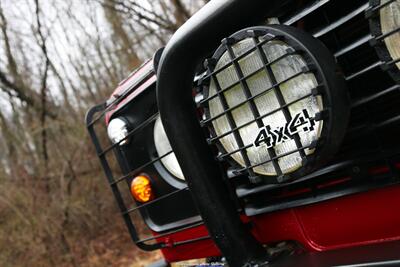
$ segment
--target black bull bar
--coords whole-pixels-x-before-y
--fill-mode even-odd
[[[268,17],[275,17],[281,6],[288,1],[270,0],[215,0],[210,2],[186,22],[172,37],[162,54],[157,73],[157,100],[162,121],[167,135],[181,167],[200,213],[211,236],[231,266],[253,266],[257,264],[262,265],[269,261],[267,253],[244,226],[234,205],[231,201],[219,167],[204,137],[196,116],[195,106],[191,94],[196,67],[203,61],[205,57],[218,47],[220,41],[239,29],[258,24]]]

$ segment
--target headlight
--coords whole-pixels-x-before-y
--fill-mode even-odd
[[[286,103],[311,93],[311,90],[317,86],[316,77],[311,73],[301,75],[281,84],[281,92]],[[270,66],[276,77],[276,82],[281,82],[298,73],[306,66],[304,59],[297,55],[293,55],[280,60]],[[293,117],[305,110],[312,117],[323,109],[322,98],[311,96],[288,107],[290,116]],[[272,90],[254,100],[254,105],[257,110],[257,116],[266,114],[280,107],[276,92]],[[269,87],[274,83],[265,71],[261,71],[247,81],[251,94],[254,95]],[[254,120],[251,104],[246,103],[231,112],[235,125],[239,126]],[[285,54],[289,46],[281,41],[271,41],[262,47],[270,62]],[[302,161],[301,155],[297,152],[278,160],[283,174],[289,173],[301,167]],[[244,73],[251,73],[263,66],[256,50],[238,62]],[[265,145],[249,146],[247,153],[251,164],[257,164],[270,158]],[[247,100],[240,83],[224,93],[228,106],[234,106]],[[239,130],[244,145],[250,145],[256,140],[259,133],[257,123],[253,122]],[[262,124],[270,126],[271,131],[283,126],[286,120],[284,111],[279,110],[262,119]],[[316,122],[312,130],[301,134],[302,145],[308,145],[320,137],[322,122]],[[235,68],[231,66],[217,75],[221,87],[225,88],[235,81]],[[295,150],[296,146],[294,139],[283,142],[279,142],[274,146],[275,154],[280,155]],[[218,136],[231,130],[227,117],[223,116],[212,123]],[[220,140],[226,151],[230,152],[238,148],[234,135],[230,134]],[[273,175],[277,174],[271,161],[254,168],[254,172],[265,175]],[[219,98],[213,98],[209,104],[211,118],[216,116],[224,110]],[[254,46],[252,39],[246,39],[232,46],[238,55]],[[229,54],[225,52],[216,65],[217,70],[229,61]],[[242,166],[246,166],[243,157],[240,153],[236,153],[231,156]],[[217,93],[215,82],[211,80],[210,89],[210,96]],[[305,149],[306,154],[310,154],[313,150]],[[261,135],[259,139],[269,138]]]
[[[377,42],[376,47],[380,59],[386,63],[389,68],[393,68],[389,72],[396,80],[400,81],[400,31],[400,0],[395,1],[389,0],[370,0],[370,9],[373,15],[370,20],[371,31],[374,38]]]
[[[158,156],[162,156],[166,154],[172,150],[171,146],[167,137],[160,117],[159,116],[156,120],[154,127],[154,141],[156,149]],[[162,158],[161,161],[165,168],[174,176],[179,179],[184,180],[184,176],[178,162],[174,153],[170,153]]]
[[[301,176],[315,168],[318,159],[320,163],[326,160],[328,154],[332,154],[338,145],[322,146],[321,139],[334,138],[333,143],[342,138],[347,123],[348,115],[347,97],[342,78],[335,73],[335,63],[332,56],[326,48],[315,39],[296,29],[283,26],[270,26],[241,30],[223,41],[222,45],[216,50],[212,59],[207,65],[209,69],[207,76],[203,80],[205,92],[204,102],[206,118],[202,124],[210,123],[212,135],[209,141],[216,141],[220,149],[219,159],[231,157],[239,166],[239,172],[247,172],[250,178],[256,178],[260,175],[276,177],[278,182],[286,181],[297,176]],[[337,119],[329,118],[332,113],[343,117],[342,126]],[[327,62],[317,62],[320,58]]]
[[[126,121],[124,119],[120,118],[113,118],[109,123],[107,128],[107,132],[110,139],[114,144],[119,142],[120,145],[124,145],[128,143],[128,139],[122,140],[126,138],[129,132],[128,129],[128,125]]]

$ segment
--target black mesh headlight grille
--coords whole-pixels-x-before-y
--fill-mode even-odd
[[[283,182],[306,174],[322,163],[333,153],[344,133],[348,116],[348,102],[342,77],[336,73],[335,64],[329,52],[319,41],[296,29],[284,26],[270,26],[244,29],[223,40],[222,44],[205,64],[209,71],[201,81],[205,98],[200,103],[204,105],[206,118],[201,123],[210,127],[212,135],[209,141],[217,143],[220,151],[219,160],[227,159],[237,166],[236,173],[247,173],[252,182],[260,182],[263,178],[269,182]],[[341,117],[340,124],[335,116]]]

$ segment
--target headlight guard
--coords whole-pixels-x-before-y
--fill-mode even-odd
[[[251,182],[281,183],[301,177],[322,165],[335,153],[344,135],[349,115],[348,97],[343,77],[338,71],[333,57],[327,48],[315,38],[297,29],[281,25],[252,27],[241,30],[224,39],[212,57],[204,62],[208,72],[198,81],[204,97],[200,104],[204,109],[205,116],[200,125],[208,127],[211,135],[207,142],[217,145],[219,152],[217,159],[227,160],[234,166],[233,173],[237,175],[247,174]],[[281,160],[290,157],[296,162],[288,168],[284,167]],[[310,102],[311,108],[293,108],[302,101]],[[298,89],[302,87],[300,78],[308,84],[302,93]],[[240,119],[240,113],[249,113],[252,118]],[[218,129],[218,120],[226,120],[219,124],[227,126],[225,130]],[[289,70],[290,76],[282,72],[282,66]],[[278,149],[290,143],[291,149]],[[309,131],[312,138],[304,138]],[[224,139],[230,138],[231,146]],[[248,69],[258,65],[254,71]],[[272,50],[265,49],[269,44]],[[264,173],[259,167],[264,167]],[[217,105],[213,102],[220,101]],[[259,101],[264,97],[264,101]]]

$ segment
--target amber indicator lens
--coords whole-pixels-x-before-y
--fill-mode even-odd
[[[147,202],[153,199],[154,199],[154,194],[152,190],[151,183],[149,178],[143,175],[139,175],[132,180],[130,188],[132,196],[139,202],[143,202],[141,203]]]

